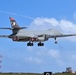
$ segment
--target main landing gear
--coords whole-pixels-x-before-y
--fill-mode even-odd
[[[33,46],[34,45],[33,42],[31,42],[31,41],[27,43],[27,46]],[[44,43],[39,42],[37,45],[40,46],[44,46]],[[58,42],[57,43],[56,38],[54,38],[55,40],[55,44],[59,43]]]
[[[28,41],[27,46],[33,46],[34,45],[32,41],[32,44],[30,41],[29,43]],[[44,46],[44,43],[39,42],[38,45],[39,46]]]
[[[44,43],[40,43],[42,42],[38,43],[38,46],[44,46]]]

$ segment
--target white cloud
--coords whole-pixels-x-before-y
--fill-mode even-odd
[[[52,57],[59,66],[63,66],[65,64],[62,60],[61,58],[62,58],[61,52],[58,50],[52,49],[48,51],[48,55]]]
[[[71,32],[75,32],[76,30],[76,24],[75,24],[72,22],[64,19],[58,20],[54,18],[38,18],[34,19],[34,20],[31,24],[29,28],[33,28],[38,30],[42,29],[41,30],[49,29],[50,27],[50,29],[53,28],[60,29],[64,32],[69,32],[70,29]],[[39,28],[40,29],[38,29],[38,28]]]
[[[73,54],[71,58],[73,61],[76,61],[76,54]]]
[[[33,51],[33,47],[28,47],[27,45],[27,50],[29,51]]]
[[[41,58],[41,61],[46,63],[47,64],[46,58],[47,59],[51,59],[47,61],[49,62],[54,61],[57,63],[59,63],[57,64],[63,66],[64,64],[64,63],[61,59],[62,55],[61,57],[61,53],[60,50],[54,49],[49,49],[45,46],[41,48],[36,47],[38,48],[35,48],[34,53],[36,51],[37,58],[38,56],[40,60]],[[50,62],[50,64],[51,64],[51,63]]]
[[[74,20],[76,20],[76,11],[73,16]]]
[[[50,28],[54,28],[52,27],[55,26],[59,23],[58,22],[56,19],[52,18],[38,18],[34,19],[35,20],[31,23],[30,27],[32,30],[32,28],[36,30],[39,30],[37,29],[41,30],[45,30]]]
[[[73,34],[71,33],[75,34],[76,32],[76,24],[75,24],[72,22],[68,20],[64,19],[58,20],[54,18],[39,18],[39,17],[35,19],[34,20],[29,27],[29,29],[36,30],[41,30],[54,29],[58,30],[64,34]],[[69,38],[68,36],[69,40],[71,40],[74,41],[72,40],[76,41],[75,39],[76,37],[71,37]]]
[[[55,58],[59,58],[60,56],[60,54],[58,50],[55,50],[51,49],[51,51],[50,49],[48,53],[51,57]]]
[[[25,62],[33,63],[40,64],[42,63],[42,59],[41,61],[40,58],[34,57],[26,57],[25,60]]]
[[[76,31],[76,24],[73,23],[67,20],[61,20],[59,24],[59,26],[64,33],[75,33]]]
[[[53,64],[56,64],[61,67],[63,66],[67,67],[65,66],[74,66],[76,60],[76,56],[73,52],[67,51],[63,51],[63,52],[57,49],[50,49],[45,46],[41,48],[35,47],[31,49],[33,49],[33,53],[35,54],[32,54],[36,56],[35,57],[31,55],[29,58],[29,56],[25,58],[25,62],[31,63],[34,64],[34,63],[38,64],[42,64],[43,67],[44,64],[47,65],[47,59],[49,64],[50,62],[50,66],[51,64],[52,66],[51,61],[56,63]]]

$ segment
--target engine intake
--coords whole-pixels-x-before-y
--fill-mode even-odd
[[[14,41],[19,41],[19,38],[16,36],[11,39]]]
[[[47,35],[40,35],[42,36],[38,36],[38,40],[43,41],[49,40],[48,39]]]

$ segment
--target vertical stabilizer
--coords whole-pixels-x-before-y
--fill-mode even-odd
[[[18,29],[20,28],[14,18],[9,17],[11,25],[11,26],[13,29],[12,31],[14,35],[15,34],[20,30]]]

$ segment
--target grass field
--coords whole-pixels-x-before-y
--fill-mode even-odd
[[[0,73],[0,75],[45,75],[43,74],[31,73]],[[55,74],[52,75],[76,75],[76,74],[68,73],[59,73]]]

